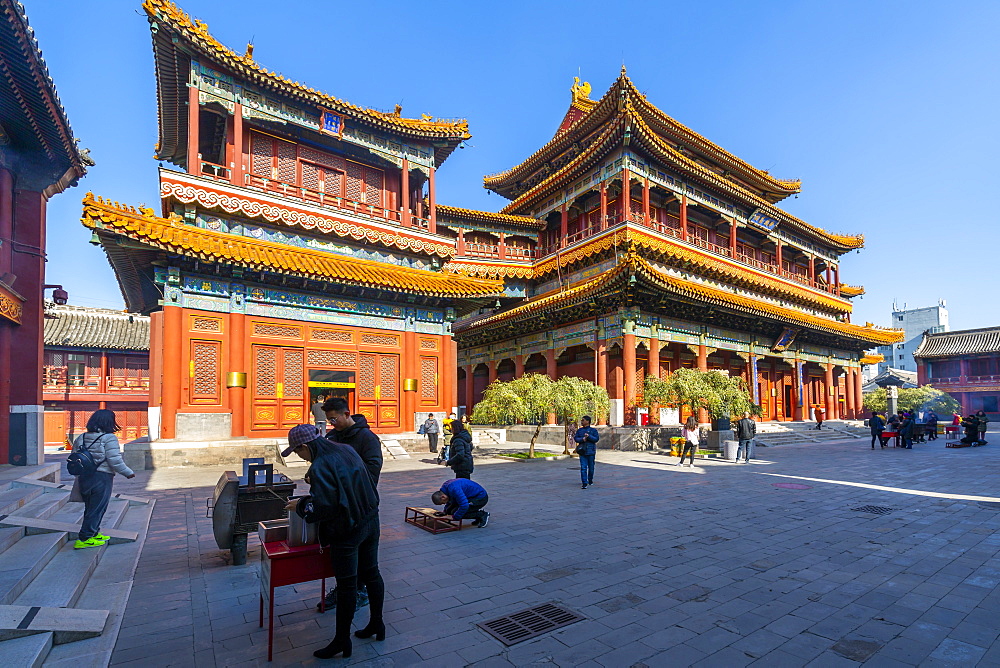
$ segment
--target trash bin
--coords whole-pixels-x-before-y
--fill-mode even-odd
[[[739,444],[739,442],[735,440],[727,440],[723,442],[723,452],[725,459],[732,461],[736,461]]]

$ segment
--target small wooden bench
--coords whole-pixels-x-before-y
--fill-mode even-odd
[[[951,441],[945,443],[945,448],[960,448],[971,447],[971,443],[963,443],[960,441]]]
[[[433,508],[406,507],[404,521],[407,523],[417,526],[433,534],[437,534],[442,533],[461,530],[464,519],[457,520],[448,515],[444,516],[434,516],[438,510]]]

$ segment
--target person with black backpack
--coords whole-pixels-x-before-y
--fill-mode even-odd
[[[124,463],[116,434],[120,429],[113,411],[102,409],[93,413],[87,423],[87,431],[75,440],[72,453],[67,457],[67,470],[77,478],[76,484],[83,498],[85,509],[81,529],[73,548],[78,549],[103,546],[110,538],[100,533],[100,525],[111,498],[114,476],[116,472],[131,480],[136,474]]]

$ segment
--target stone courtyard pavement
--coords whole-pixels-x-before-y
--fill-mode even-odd
[[[387,586],[385,642],[354,639],[354,657],[321,662],[310,653],[331,640],[334,614],[316,614],[319,582],[278,590],[274,665],[584,666],[992,666],[1000,664],[1000,564],[994,559],[1000,549],[1000,446],[946,451],[943,439],[910,450],[870,450],[866,440],[761,449],[751,466],[704,460],[691,469],[674,467],[675,459],[651,452],[599,452],[595,487],[581,491],[576,460],[526,464],[479,458],[474,477],[490,491],[490,526],[434,536],[402,522],[405,505],[428,505],[428,496],[447,476],[448,470],[419,459],[387,462],[381,478],[381,567]],[[116,491],[155,496],[158,500],[113,659],[115,666],[266,666],[266,629],[258,628],[258,543],[253,535],[247,566],[228,566],[228,553],[217,549],[204,508],[222,468],[147,470],[131,481],[116,480]],[[544,602],[555,602],[585,616],[586,620],[507,649],[474,624]],[[853,510],[864,505],[892,508],[884,515]],[[356,627],[368,622],[366,607],[356,616]]]

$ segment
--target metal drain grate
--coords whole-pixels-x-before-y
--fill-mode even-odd
[[[882,506],[867,505],[859,507],[853,508],[850,510],[854,511],[871,513],[881,515],[887,514],[895,510],[894,508]]]
[[[547,632],[562,627],[581,621],[585,618],[564,608],[548,603],[478,624],[482,629],[508,646],[519,643]]]

